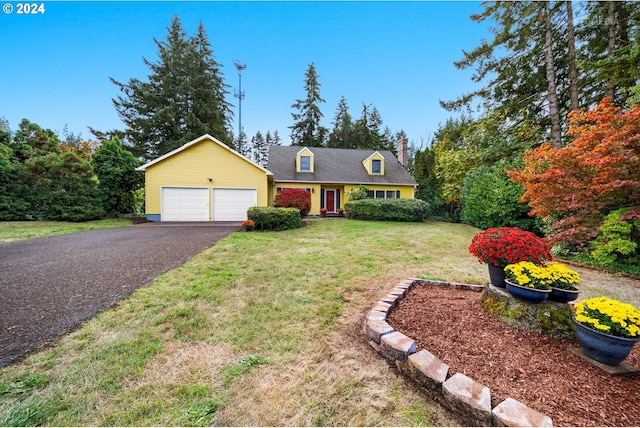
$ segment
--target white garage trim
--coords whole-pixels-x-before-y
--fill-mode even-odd
[[[247,219],[247,210],[251,207],[257,205],[257,189],[253,188],[212,188],[212,199],[213,221],[242,221]]]
[[[161,187],[161,221],[210,221],[209,195],[209,187]]]

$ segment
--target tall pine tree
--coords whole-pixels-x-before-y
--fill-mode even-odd
[[[320,95],[320,85],[314,62],[309,65],[305,75],[305,83],[304,87],[306,94],[306,98],[297,100],[291,107],[298,111],[291,114],[295,123],[290,128],[292,145],[318,147],[324,146],[327,130],[320,123],[323,116],[319,104],[326,102]]]
[[[224,98],[228,91],[204,29],[201,23],[194,37],[188,38],[178,16],[174,17],[168,29],[166,41],[154,40],[158,48],[158,62],[143,61],[152,70],[146,82],[132,77],[127,83],[122,83],[110,77],[111,81],[124,93],[113,100],[114,106],[126,126],[126,136],[135,154],[146,159],[152,159],[167,153],[204,134],[208,133],[228,144],[232,144],[229,134],[231,110]]]

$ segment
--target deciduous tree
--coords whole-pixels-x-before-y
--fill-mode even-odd
[[[598,234],[598,227],[607,213],[619,208],[640,206],[640,105],[626,112],[615,106],[610,98],[606,98],[596,107],[588,111],[571,113],[569,134],[576,139],[566,147],[559,149],[546,144],[526,153],[524,168],[510,171],[510,177],[524,186],[523,201],[529,202],[533,214],[537,214],[547,221],[554,232],[553,237],[557,240],[578,246],[586,244]]]

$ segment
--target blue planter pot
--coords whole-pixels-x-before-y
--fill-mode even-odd
[[[550,289],[546,290],[540,290],[522,286],[518,285],[506,280],[506,288],[509,293],[515,298],[529,303],[539,303],[546,300],[551,291]]]
[[[592,329],[577,322],[573,319],[577,334],[583,353],[589,357],[604,364],[615,366],[619,365],[630,353],[634,345],[640,338],[625,338],[614,336]]]
[[[568,290],[560,289],[552,287],[551,292],[548,297],[548,300],[560,303],[566,303],[574,300],[578,298],[579,292],[577,289],[573,290]]]
[[[489,275],[491,284],[497,287],[502,288],[506,288],[505,279],[505,273],[503,268],[494,265],[489,263],[488,266]]]

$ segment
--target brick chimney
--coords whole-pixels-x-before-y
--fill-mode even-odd
[[[408,165],[408,142],[406,137],[401,136],[398,141],[397,150],[398,160],[402,166],[406,169]]]

